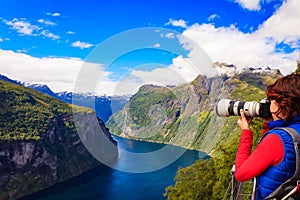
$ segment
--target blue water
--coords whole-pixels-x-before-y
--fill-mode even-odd
[[[186,150],[182,156],[169,165],[159,170],[145,173],[130,173],[116,170],[105,166],[101,166],[83,175],[65,183],[57,185],[43,192],[39,193],[39,197],[32,197],[33,199],[50,200],[118,200],[122,199],[139,200],[154,200],[167,199],[163,196],[166,187],[174,184],[174,178],[179,167],[185,167],[190,165],[200,158],[204,157],[206,154],[198,151]],[[149,152],[164,148],[163,144],[152,143],[125,139],[117,137],[114,137],[118,144],[118,148],[126,149],[126,151],[137,152]],[[128,165],[128,160],[119,159],[117,165]],[[175,149],[180,148],[181,150],[184,148],[178,147],[174,147]]]

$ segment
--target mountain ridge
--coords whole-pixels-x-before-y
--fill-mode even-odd
[[[79,106],[81,106],[94,109],[96,113],[99,118],[106,122],[111,115],[115,112],[121,110],[128,101],[130,97],[126,95],[120,96],[108,96],[104,95],[100,96],[92,94],[81,93],[75,94],[77,93],[67,92],[65,91],[56,93],[51,90],[47,85],[41,84],[37,84],[27,83],[11,79],[6,76],[0,74],[0,79],[4,80],[8,82],[24,86],[30,88],[34,90],[48,95],[57,99],[65,102],[71,104],[75,103]],[[74,98],[76,100],[73,100],[73,96]]]

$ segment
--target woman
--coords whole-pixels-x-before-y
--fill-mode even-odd
[[[295,164],[296,160],[294,147],[292,138],[283,130],[274,129],[274,128],[287,127],[291,127],[300,133],[300,75],[292,74],[280,78],[273,84],[267,87],[266,94],[271,103],[270,110],[273,118],[269,121],[264,123],[264,129],[271,129],[266,133],[263,129],[263,134],[266,134],[253,152],[251,153],[253,134],[250,128],[250,124],[253,118],[246,117],[243,110],[241,110],[241,116],[237,123],[242,130],[235,163],[235,176],[238,181],[241,182],[247,181],[257,176],[257,187],[255,200],[264,199],[280,185],[293,175],[295,171]]]

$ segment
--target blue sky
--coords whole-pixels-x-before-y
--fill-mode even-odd
[[[127,30],[142,27],[158,27],[175,28],[168,24],[170,19],[175,20],[183,20],[190,25],[197,23],[208,23],[212,20],[216,27],[229,26],[234,23],[242,32],[249,32],[255,29],[264,21],[271,16],[274,11],[283,1],[274,1],[264,6],[260,11],[252,11],[244,8],[239,4],[233,1],[223,0],[213,0],[197,1],[191,0],[185,1],[181,0],[169,1],[141,1],[137,0],[133,1],[102,1],[90,0],[84,1],[80,0],[76,1],[66,0],[59,1],[45,0],[26,0],[24,1],[14,0],[0,2],[0,14],[2,19],[1,30],[1,38],[9,38],[11,41],[5,41],[1,43],[1,48],[6,50],[23,51],[30,55],[38,57],[51,56],[61,56],[78,57],[84,59],[92,49],[86,48],[81,49],[72,47],[72,44],[78,41],[96,46],[104,40],[114,35]],[[22,30],[13,29],[12,25],[7,25],[7,23],[13,21],[14,18],[16,22],[27,22],[33,27],[32,35],[23,33]],[[33,26],[35,26],[41,30],[35,30]],[[46,35],[47,33],[52,33],[54,36]],[[177,31],[182,31],[178,26]],[[43,35],[42,31],[48,31]],[[39,36],[31,36],[36,34]]]
[[[211,62],[222,62],[235,65],[239,68],[250,66],[256,67],[267,66],[281,69],[285,74],[294,70],[296,59],[299,59],[300,32],[297,26],[300,19],[300,3],[296,0],[203,0],[199,1],[189,0],[142,1],[138,0],[99,1],[93,0],[78,1],[64,0],[57,1],[49,0],[10,0],[0,2],[0,73],[19,80],[27,82],[47,84],[55,91],[74,90],[74,85],[84,62],[91,68],[91,72],[97,72],[101,83],[97,90],[99,94],[115,94],[132,93],[142,84],[152,82],[159,84],[177,84],[190,81],[198,75],[197,70],[187,70],[189,62],[198,67],[204,61],[198,60],[200,53],[199,46],[207,54]],[[116,51],[137,41],[146,41],[139,50],[129,49],[114,60],[105,60]],[[136,30],[130,33],[135,34],[131,39],[116,40],[118,44],[113,43],[114,39],[122,36],[131,30]],[[152,33],[141,35],[139,28],[148,28],[152,31],[151,26],[157,29]],[[105,43],[110,44],[109,50],[103,48]],[[172,46],[172,50],[163,46],[168,42],[173,44],[167,44],[168,47]],[[183,80],[175,82],[174,77]],[[127,88],[117,89],[121,85]],[[190,39],[194,42],[189,42],[186,38]],[[160,37],[151,37],[152,34]]]

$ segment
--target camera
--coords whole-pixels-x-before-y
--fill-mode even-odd
[[[236,101],[228,99],[223,99],[219,100],[216,106],[216,111],[217,115],[221,117],[236,116],[240,116],[240,109],[243,109],[246,116],[255,117],[268,118],[272,116],[271,112],[270,111],[270,102],[266,97],[259,102],[251,101],[252,102],[244,101],[246,102],[240,101]]]

